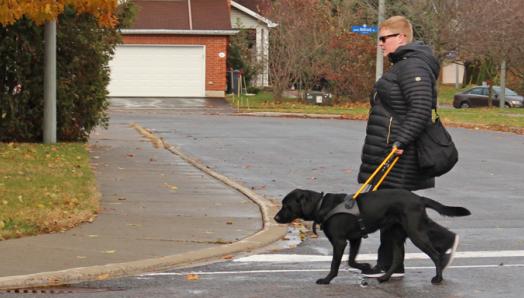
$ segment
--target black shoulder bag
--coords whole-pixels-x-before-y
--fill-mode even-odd
[[[436,118],[435,121],[428,125],[422,133],[421,133],[416,141],[416,147],[418,158],[418,162],[419,168],[422,174],[427,177],[435,177],[440,176],[450,171],[458,161],[458,152],[451,136],[445,128],[442,123],[435,107]]]

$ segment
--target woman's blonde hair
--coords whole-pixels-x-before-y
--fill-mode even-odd
[[[412,42],[413,38],[413,31],[411,22],[406,18],[403,16],[393,16],[382,22],[379,26],[380,30],[384,29],[388,29],[394,33],[400,33],[405,35],[407,39],[408,42]]]

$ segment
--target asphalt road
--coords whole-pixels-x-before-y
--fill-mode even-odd
[[[427,212],[434,220],[458,233],[461,237],[458,256],[451,267],[444,273],[445,282],[438,286],[431,285],[430,280],[435,271],[429,259],[419,259],[418,250],[407,241],[406,278],[379,285],[375,280],[363,280],[357,272],[347,270],[347,265],[343,265],[340,275],[328,286],[315,285],[315,280],[327,274],[332,247],[325,238],[308,238],[297,246],[297,229],[290,229],[290,238],[263,251],[237,256],[234,260],[110,281],[76,284],[69,295],[79,297],[135,297],[339,297],[352,295],[358,297],[521,297],[524,287],[521,283],[524,277],[524,161],[524,136],[478,130],[450,129],[460,153],[460,161],[451,172],[437,180],[437,188],[418,192],[446,204],[465,206],[472,211],[472,216],[461,218],[444,218],[431,211]],[[366,123],[358,121],[238,116],[231,114],[227,107],[204,102],[184,103],[183,109],[178,109],[169,101],[170,108],[162,110],[162,100],[157,106],[144,109],[131,100],[133,110],[123,101],[113,108],[112,121],[138,122],[143,126],[151,129],[168,143],[197,158],[216,171],[244,184],[270,199],[279,200],[288,192],[295,188],[305,188],[327,192],[354,192],[358,187],[356,179]],[[377,251],[378,235],[372,235],[362,244],[361,253],[364,257]],[[279,257],[278,261],[270,261],[269,257]]]

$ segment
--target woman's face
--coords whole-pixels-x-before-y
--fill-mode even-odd
[[[379,31],[379,38],[378,45],[383,51],[383,56],[387,56],[391,53],[395,52],[397,48],[408,43],[406,41],[406,37],[403,33],[394,32],[386,28],[384,28]]]

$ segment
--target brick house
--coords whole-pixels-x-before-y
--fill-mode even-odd
[[[113,60],[110,62],[111,78],[108,88],[109,96],[116,97],[224,97],[226,88],[226,61],[229,36],[239,32],[232,29],[230,17],[231,11],[229,0],[134,0],[138,10],[134,25],[129,29],[122,30],[123,44],[117,46]]]

